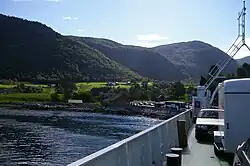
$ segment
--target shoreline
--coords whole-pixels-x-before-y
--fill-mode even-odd
[[[14,109],[17,110],[40,110],[61,111],[68,111],[79,112],[94,113],[109,114],[113,115],[134,116],[140,116],[157,119],[164,120],[165,120],[177,114],[179,112],[165,109],[158,109],[140,108],[132,107],[128,105],[124,106],[106,106],[108,107],[101,106],[97,104],[93,104],[93,102],[89,107],[87,102],[85,107],[83,103],[83,105],[76,105],[65,103],[29,103],[21,102],[23,103],[13,102],[6,102],[4,103],[0,103],[0,108],[4,108],[12,110]]]

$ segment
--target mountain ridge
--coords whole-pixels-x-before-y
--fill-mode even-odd
[[[207,74],[210,67],[220,60],[226,60],[229,56],[217,48],[209,44],[197,40],[193,41],[176,43],[149,48],[122,44],[109,39],[88,37],[70,36],[64,36],[44,24],[35,21],[31,21],[11,16],[7,16],[0,14],[0,56],[4,62],[0,66],[0,78],[12,78],[40,80],[52,79],[53,80],[66,76],[70,77],[75,80],[82,81],[96,81],[119,80],[139,79],[148,78],[159,80],[172,81],[179,81],[191,78],[196,79]],[[228,72],[235,72],[237,66],[234,60],[229,68]]]
[[[236,59],[236,60],[239,65],[244,65],[242,64],[246,63],[250,64],[250,57],[248,56],[238,59]]]
[[[194,41],[184,42],[158,46],[151,48],[155,51],[159,53],[176,65],[183,69],[183,72],[190,76],[194,78],[198,78],[207,74],[209,69],[212,65],[214,65],[220,61],[225,61],[229,59],[231,57],[221,50],[207,43],[195,40]],[[225,73],[235,73],[238,66],[237,65],[236,61],[233,59],[230,64],[226,68],[224,72]]]
[[[105,39],[84,37],[68,36],[73,40],[75,40],[79,42],[85,43],[93,48],[94,48],[100,51],[105,55],[111,59],[127,67],[145,77],[149,77],[153,79],[164,80],[181,80],[182,78],[182,73],[178,71],[179,69],[166,59],[159,54],[157,53],[152,52],[150,49],[146,49],[142,47],[133,46],[129,46],[125,45],[115,42],[112,44],[112,48],[109,44],[108,48],[106,44],[107,40]],[[171,73],[175,72],[175,74]],[[110,40],[107,41],[110,42]]]
[[[9,17],[4,15],[0,15],[0,53],[2,60],[0,67],[0,78],[10,78],[12,79],[17,78],[23,80],[29,79],[34,80],[56,80],[66,76],[74,80],[87,81],[121,80],[134,79],[132,78],[138,79],[142,78],[138,74],[110,59],[105,56],[100,52],[92,48],[85,44],[81,44],[61,35],[45,25],[40,23],[29,21],[14,17]]]

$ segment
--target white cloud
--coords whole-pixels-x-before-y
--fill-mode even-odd
[[[162,43],[150,42],[137,42],[134,44],[132,45],[138,46],[150,48],[164,44]],[[163,43],[165,44],[167,43]]]
[[[141,35],[137,35],[136,34],[137,40],[142,41],[154,41],[167,40],[168,38],[164,36],[162,36],[158,34],[139,34]]]
[[[82,29],[77,29],[77,32],[84,32],[84,30]]]
[[[162,36],[158,34],[138,34],[140,35],[136,35],[137,41],[134,45],[139,46],[146,47],[151,48],[149,47],[154,47],[160,45],[167,44],[166,41],[167,39],[168,41],[168,37]]]
[[[64,19],[62,20],[78,20],[80,18],[76,17],[73,17],[67,16],[62,18]]]

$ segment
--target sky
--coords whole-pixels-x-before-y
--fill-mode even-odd
[[[16,16],[30,20],[42,22],[56,31],[64,35],[89,36],[94,37],[107,38],[124,44],[151,47],[159,45],[196,40],[199,40],[208,43],[225,51],[230,47],[237,36],[237,21],[238,13],[242,8],[243,0],[0,0],[0,13],[7,15]],[[246,21],[246,41],[250,44],[250,9],[250,2],[246,1],[247,10]],[[244,47],[235,57],[236,59],[241,58],[246,56],[250,56],[250,53]]]

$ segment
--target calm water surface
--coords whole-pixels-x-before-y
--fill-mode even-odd
[[[108,115],[89,113],[72,112],[62,111],[35,111],[13,110],[0,109],[0,165],[50,165],[48,166],[66,165],[83,157],[96,151],[130,136],[154,125],[160,122],[159,120],[141,117]]]

